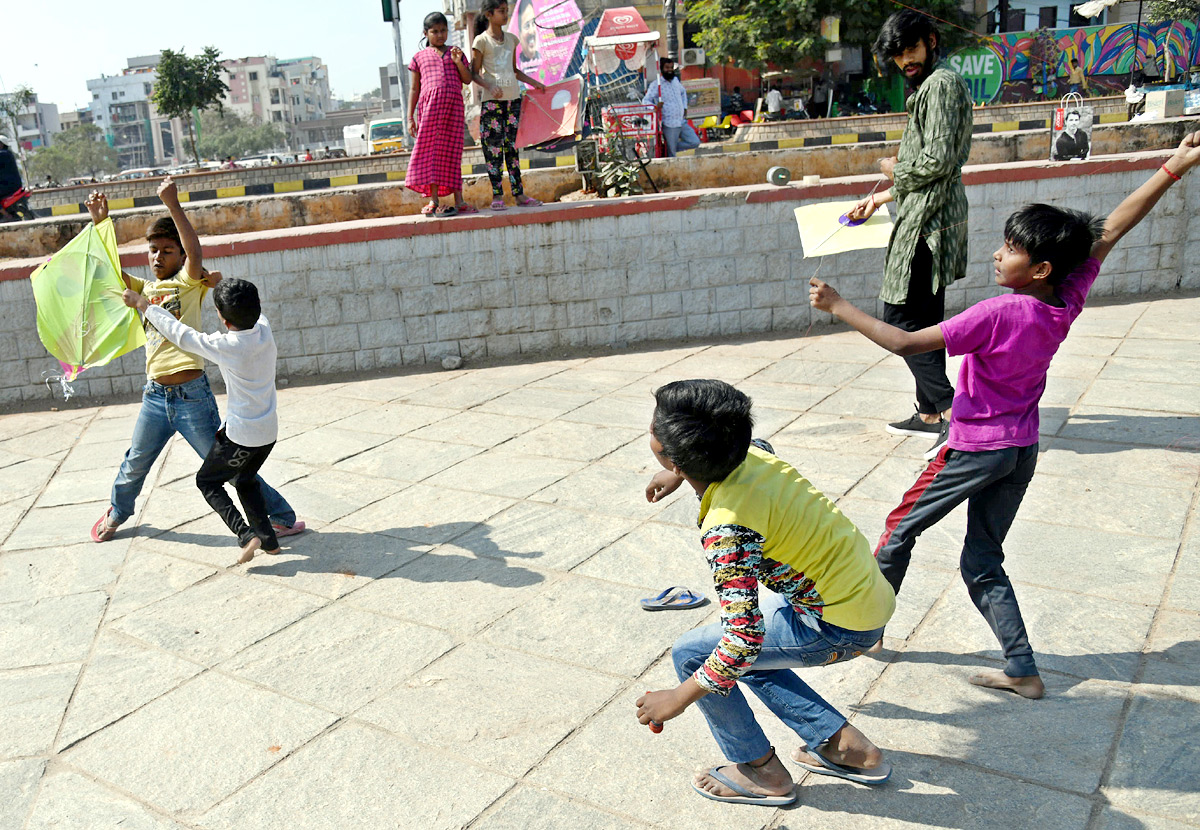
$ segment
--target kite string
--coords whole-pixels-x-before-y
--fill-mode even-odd
[[[63,395],[64,402],[70,399],[75,391],[70,383],[67,379],[65,374],[48,371],[42,371],[42,380],[53,397],[55,387],[51,384],[57,383]]]

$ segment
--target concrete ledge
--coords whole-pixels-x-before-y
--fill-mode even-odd
[[[256,197],[246,196],[188,205],[190,220],[202,236],[306,226],[352,220],[417,215],[424,200],[395,182]],[[758,185],[772,166],[786,166],[797,179],[812,173],[827,178],[875,174],[878,158],[895,153],[896,143],[880,142],[819,147],[694,156],[654,160],[648,167],[660,190],[671,192]],[[0,259],[46,256],[65,245],[88,221],[84,215],[0,225]],[[1092,144],[1098,158],[1111,154],[1173,148],[1195,120],[1175,119],[1163,122],[1112,125],[1095,129]],[[968,170],[979,166],[1023,162],[1046,166],[1050,136],[1043,130],[975,136]],[[573,167],[529,171],[525,177],[526,192],[547,203],[579,190],[580,180]],[[140,240],[151,217],[161,212],[158,206],[117,211],[112,214],[119,243]],[[464,194],[469,202],[486,206],[492,195],[486,176],[464,179]]]
[[[878,180],[879,176],[863,175],[824,180],[810,187],[795,181],[787,186],[760,185],[676,192],[623,198],[547,204],[535,208],[511,209],[502,213],[485,212],[435,221],[419,215],[378,218],[201,237],[206,258],[212,258],[441,234],[479,231],[498,228],[640,214],[668,210],[686,210],[697,206],[704,197],[743,195],[746,204],[761,204],[796,201],[826,201],[839,198],[859,198],[866,183]],[[1094,175],[1098,173],[1156,169],[1172,154],[1164,150],[1119,156],[1095,157],[1087,161],[1059,162],[1022,162],[964,167],[963,182],[967,187],[1006,182],[1027,182]],[[26,279],[46,258],[41,256],[0,261],[0,281]],[[123,268],[144,265],[144,244],[139,241],[119,247]]]
[[[202,245],[206,259],[337,245],[345,245],[392,239],[402,239],[448,233],[471,232],[510,227],[633,215],[691,208],[698,204],[704,191],[689,193],[676,193],[572,203],[554,203],[531,208],[511,209],[502,213],[489,212],[443,220],[409,216],[351,221],[312,226],[269,230],[258,232],[202,237]],[[27,279],[45,257],[0,261],[0,281]],[[119,248],[122,266],[127,268],[145,265],[145,243],[129,243]]]
[[[808,307],[807,278],[819,269],[850,302],[878,316],[884,250],[852,251],[814,261],[801,251],[793,211],[794,205],[860,196],[879,179],[876,175],[831,179],[813,187],[756,185],[567,204],[442,220],[393,217],[204,238],[207,267],[254,281],[276,332],[280,378],[294,379],[423,366],[453,355],[469,360],[506,359],[568,349],[718,336],[800,331],[830,318]],[[948,314],[998,293],[989,265],[1011,209],[1029,202],[1051,202],[1106,214],[1169,155],[1160,151],[1080,162],[973,166],[965,174],[970,211],[967,276],[946,289]],[[1096,299],[1200,288],[1200,183],[1193,176],[1170,188],[1154,211],[1113,252],[1091,292]],[[37,336],[30,273],[40,259],[0,265],[0,302],[11,313],[0,316],[0,404],[51,398],[42,378],[59,370]],[[76,395],[85,399],[133,393],[144,383],[144,359],[139,351],[84,373],[74,385]],[[146,273],[141,243],[123,246],[122,263],[135,276]],[[202,328],[218,330],[215,313],[206,302]]]
[[[806,119],[770,122],[758,122],[738,127],[733,137],[733,142],[804,141],[822,138],[828,143],[831,137],[843,139],[864,134],[875,135],[902,130],[907,121],[907,111],[869,115],[853,115],[834,118]],[[978,106],[972,111],[976,133],[998,132],[1025,129],[1046,128],[1055,108],[1061,104],[1057,101]],[[1086,98],[1084,104],[1093,108],[1098,119],[1107,123],[1126,120],[1126,105],[1122,95]],[[859,140],[882,140],[877,137]]]

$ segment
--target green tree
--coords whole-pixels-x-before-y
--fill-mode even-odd
[[[56,134],[51,146],[40,149],[31,154],[29,160],[29,171],[35,181],[44,181],[47,175],[59,183],[76,176],[95,176],[99,174],[117,172],[119,168],[117,151],[101,139],[102,131],[94,124],[82,124]]]
[[[230,155],[236,158],[281,146],[286,142],[286,136],[279,128],[269,123],[263,123],[258,119],[247,120],[232,112],[203,112],[200,116],[200,138],[197,144],[201,157],[223,159]]]
[[[759,68],[772,64],[783,69],[794,68],[805,58],[823,58],[830,43],[820,36],[820,20],[831,14],[840,18],[840,43],[864,48],[864,62],[870,63],[870,49],[885,19],[900,7],[888,0],[861,0],[852,4],[830,0],[698,0],[688,4],[688,21],[701,27],[696,41],[718,62],[730,61],[747,68]],[[920,7],[936,17],[953,24],[936,23],[945,46],[940,51],[944,56],[972,36],[970,29],[975,21],[963,13],[959,0],[927,0]]]
[[[17,147],[19,137],[18,118],[22,111],[36,101],[36,95],[30,87],[22,85],[5,95],[0,95],[0,113],[3,117],[3,129],[9,132],[13,140],[13,148]],[[23,154],[19,151],[15,151],[23,166],[26,180],[29,180],[29,170]]]
[[[1194,21],[1200,18],[1200,0],[1156,0],[1148,5],[1147,22],[1159,22],[1167,20],[1187,20]]]
[[[158,111],[170,118],[180,117],[187,125],[193,156],[198,166],[201,158],[197,149],[192,114],[193,110],[202,111],[215,107],[219,112],[223,111],[222,101],[229,88],[223,81],[219,50],[211,46],[205,48],[201,54],[189,58],[184,52],[164,49],[157,67],[157,79],[151,99]]]

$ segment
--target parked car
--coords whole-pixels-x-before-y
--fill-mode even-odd
[[[143,168],[132,168],[120,172],[112,179],[118,181],[164,176],[168,175],[168,171],[164,168],[145,167]]]

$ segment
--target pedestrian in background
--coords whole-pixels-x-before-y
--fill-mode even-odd
[[[503,197],[503,170],[507,169],[512,194],[518,207],[540,206],[540,201],[525,195],[521,176],[519,155],[516,142],[521,110],[521,81],[543,91],[545,86],[519,69],[516,65],[518,38],[504,29],[509,19],[509,5],[503,0],[483,0],[480,12],[476,17],[471,66],[474,79],[483,89],[480,123],[480,137],[493,194],[492,211],[507,209]]]
[[[464,114],[463,87],[471,81],[472,73],[463,53],[458,47],[448,47],[448,20],[440,11],[426,15],[423,24],[425,48],[418,51],[409,64],[412,92],[409,98],[409,132],[416,139],[404,185],[430,199],[422,210],[422,215],[446,217],[461,213],[477,213],[476,209],[463,201],[462,158],[464,139]],[[455,205],[440,205],[439,198],[454,195]]]
[[[660,60],[660,74],[649,86],[642,100],[642,104],[659,106],[663,139],[668,157],[675,157],[679,150],[695,149],[700,143],[699,137],[686,121],[687,93],[677,75],[677,68],[674,60],[668,56]]]
[[[962,180],[962,167],[970,154],[974,106],[966,80],[939,61],[939,34],[927,15],[907,8],[889,17],[873,47],[882,62],[895,62],[912,91],[906,105],[909,116],[896,157],[880,160],[881,172],[894,182],[888,190],[867,195],[850,213],[851,219],[866,219],[883,203],[897,201],[897,215],[887,251],[880,297],[884,303],[884,322],[907,331],[918,331],[943,321],[946,287],[967,273],[967,199]],[[886,425],[892,434],[935,437],[935,441],[924,457],[932,459],[947,439],[954,391],[946,375],[946,350],[936,349],[904,357],[916,385],[917,412],[907,419]]]

